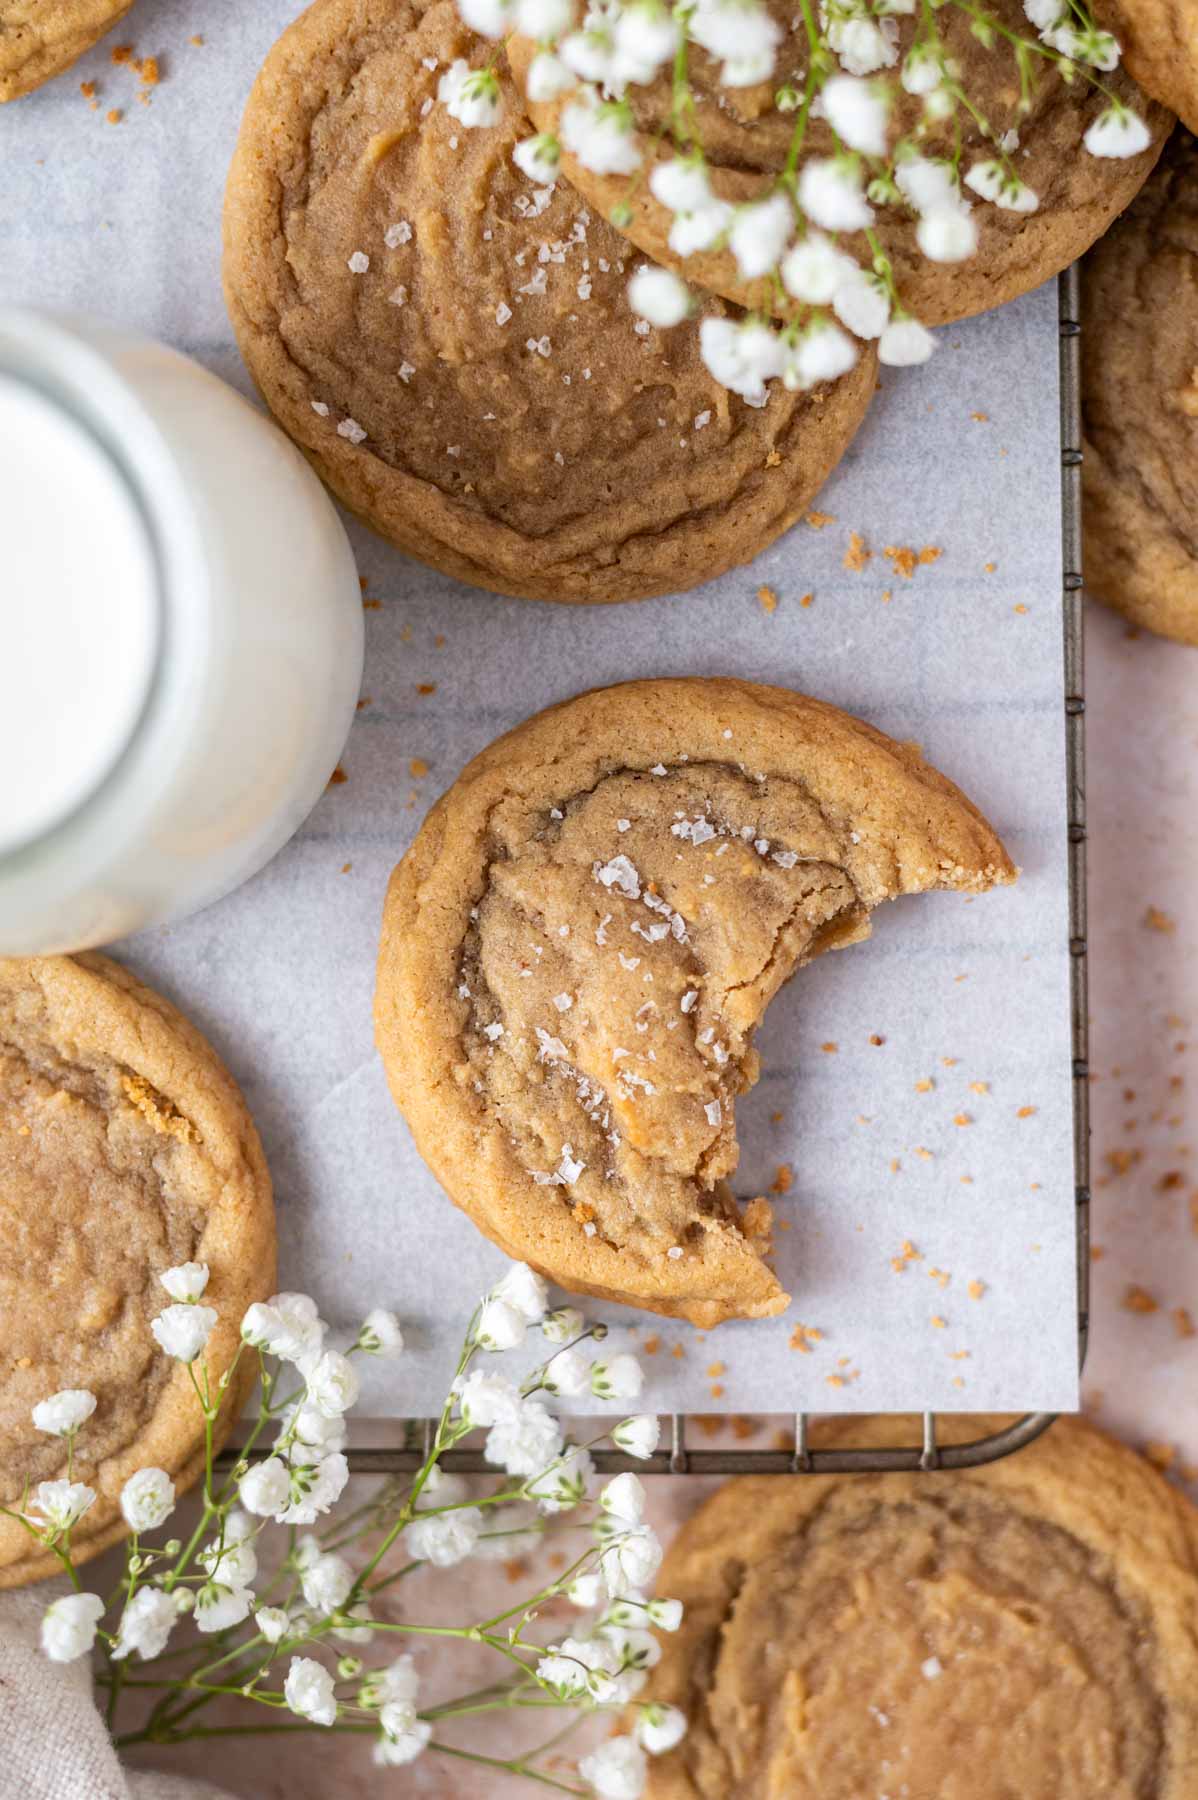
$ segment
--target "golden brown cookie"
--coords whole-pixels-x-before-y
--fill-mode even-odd
[[[181,1488],[194,1481],[203,1468],[203,1422],[186,1366],[163,1355],[150,1333],[150,1321],[172,1303],[158,1276],[189,1260],[209,1265],[204,1301],[220,1315],[204,1353],[215,1384],[238,1350],[240,1319],[249,1304],[272,1293],[275,1265],[275,1235],[270,1182],[259,1141],[238,1088],[200,1033],[167,1002],[103,956],[83,956],[0,961],[0,1185],[6,1226],[0,1237],[0,1505],[19,1506],[24,1489],[66,1475],[64,1441],[34,1429],[31,1408],[61,1389],[89,1388],[99,1405],[77,1434],[74,1477],[96,1489],[97,1499],[74,1532],[75,1560],[84,1561],[123,1533],[118,1499],[123,1482],[141,1466],[161,1466]],[[61,1566],[10,1519],[0,1517],[0,1588],[42,1577]],[[222,1441],[254,1380],[249,1362],[240,1367],[218,1428]]]
[[[1079,1419],[1062,1419],[1028,1449],[988,1466],[960,1473],[740,1479],[727,1483],[688,1521],[670,1548],[658,1578],[659,1592],[681,1599],[685,1613],[642,1697],[683,1707],[691,1726],[679,1749],[651,1762],[648,1800],[876,1800],[880,1796],[959,1800],[1193,1800],[1198,1782],[1198,1512],[1137,1454]],[[816,1441],[876,1445],[894,1441],[895,1418],[837,1420]],[[999,1421],[962,1418],[947,1422],[945,1441],[978,1437]]]
[[[62,71],[87,50],[128,11],[133,0],[0,0],[0,103],[29,92]]]
[[[437,97],[440,81],[457,57],[482,66],[494,51],[463,27],[452,0],[318,0],[276,44],[251,94],[230,176],[226,209],[225,291],[238,343],[270,407],[339,498],[403,550],[464,581],[506,593],[560,601],[614,601],[685,589],[753,556],[798,518],[848,445],[874,389],[873,353],[837,383],[800,394],[777,390],[757,409],[717,385],[698,358],[698,321],[652,331],[630,312],[625,288],[633,263],[625,242],[564,183],[538,190],[511,162],[512,146],[531,131],[505,71],[503,119],[493,128],[466,129]]]
[[[1086,259],[1082,285],[1082,393],[1084,448],[1084,571],[1091,591],[1140,625],[1180,641],[1198,644],[1198,143],[1179,126],[1152,177],[1135,203]]]
[[[1198,0],[1099,0],[1094,9],[1101,22],[1119,38],[1128,71],[1145,92],[1177,114],[1192,130],[1198,130]]]
[[[911,746],[898,744],[833,707],[788,691],[724,679],[647,680],[590,692],[531,718],[477,756],[433,809],[391,880],[384,912],[376,1001],[376,1033],[391,1087],[424,1157],[453,1200],[512,1257],[528,1262],[565,1287],[710,1326],[726,1318],[771,1316],[788,1303],[767,1263],[769,1207],[757,1199],[741,1214],[727,1183],[738,1162],[734,1100],[758,1078],[753,1032],[777,988],[815,955],[868,936],[870,910],[889,897],[939,888],[980,890],[1015,877],[1004,847],[974,807]]]
[[[878,210],[876,234],[894,269],[899,294],[908,311],[929,326],[964,318],[1014,298],[1058,273],[1083,252],[1130,202],[1152,167],[1170,123],[1164,110],[1145,101],[1122,70],[1101,78],[1104,86],[1142,111],[1155,136],[1143,154],[1127,160],[1097,159],[1082,149],[1083,135],[1108,101],[1080,79],[1067,86],[1050,66],[1036,63],[1037,85],[1029,114],[1018,114],[1019,83],[1011,56],[983,49],[972,33],[969,9],[949,5],[935,15],[941,40],[960,70],[961,86],[997,132],[1018,131],[1017,174],[1041,197],[1038,211],[1023,214],[980,203],[973,210],[981,231],[976,253],[967,261],[948,265],[929,262],[916,247],[914,214],[894,206]],[[777,78],[755,88],[731,89],[718,86],[719,64],[695,46],[690,55],[691,84],[697,98],[696,126],[717,196],[733,203],[759,198],[786,165],[796,117],[773,106]],[[688,279],[743,305],[784,311],[792,305],[768,279],[745,282],[728,250],[716,249],[677,259],[666,243],[674,216],[653,197],[642,170],[633,184],[627,176],[598,176],[565,154],[562,169],[601,217],[625,200],[633,213],[626,233],[645,254],[678,268]],[[671,82],[664,75],[652,86],[627,89],[647,165],[675,154],[661,136],[670,116]],[[922,154],[951,158],[957,148],[964,168],[993,156],[992,145],[966,119],[957,145],[952,122],[930,127],[921,141]],[[780,77],[808,65],[802,10],[787,0],[767,0],[782,32],[776,67]],[[895,85],[891,142],[911,132],[921,119],[922,101]],[[985,10],[1010,29],[1034,36],[1020,0],[997,0]],[[831,155],[835,147],[828,124],[815,118],[808,124],[802,157]],[[539,130],[557,131],[568,96],[529,107]],[[522,86],[535,46],[519,36],[509,43],[508,54]],[[864,234],[843,234],[842,242],[868,268],[873,256]],[[917,8],[897,22],[901,54],[910,46],[919,21]]]

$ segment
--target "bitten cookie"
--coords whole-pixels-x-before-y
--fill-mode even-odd
[[[1175,113],[1193,130],[1198,130],[1198,0],[1097,0],[1095,11],[1102,23],[1119,38],[1127,69],[1144,91]]]
[[[1082,287],[1082,397],[1084,444],[1084,568],[1088,589],[1138,624],[1181,641],[1198,644],[1198,142],[1178,127],[1160,164],[1136,202],[1085,260]]]
[[[276,44],[251,94],[230,176],[226,209],[225,293],[241,350],[269,406],[340,499],[404,551],[464,581],[506,593],[559,601],[616,601],[689,588],[754,555],[796,521],[848,445],[873,391],[876,361],[870,352],[840,381],[799,394],[778,389],[757,409],[717,385],[699,360],[697,319],[663,331],[636,320],[627,303],[628,245],[564,183],[539,189],[512,164],[512,147],[531,131],[510,78],[503,73],[503,115],[496,127],[467,129],[449,114],[438,87],[456,58],[483,66],[493,51],[461,24],[453,0],[318,0]]]
[[[1104,87],[1143,112],[1155,138],[1148,151],[1127,160],[1095,158],[1082,148],[1083,135],[1109,101],[1080,77],[1067,86],[1053,67],[1032,58],[1036,85],[1029,112],[1019,113],[1020,85],[1013,58],[1002,46],[985,51],[973,34],[970,9],[948,5],[936,13],[936,28],[971,103],[999,136],[1015,132],[1014,168],[1041,201],[1031,214],[974,204],[980,239],[971,259],[951,264],[930,262],[917,250],[915,212],[896,205],[877,210],[875,234],[893,267],[900,299],[927,326],[960,319],[1010,300],[1055,275],[1084,251],[1131,201],[1152,167],[1170,123],[1163,109],[1146,103],[1122,69],[1100,77]],[[773,106],[776,87],[807,67],[809,59],[802,11],[789,0],[766,0],[781,31],[774,78],[754,88],[725,88],[717,82],[720,64],[695,46],[690,53],[691,85],[697,99],[693,119],[717,197],[735,203],[761,197],[786,166],[796,117]],[[652,85],[627,89],[646,164],[634,182],[622,175],[599,176],[564,154],[561,167],[603,218],[622,201],[632,209],[627,234],[644,253],[678,268],[687,279],[745,306],[784,311],[789,304],[769,279],[746,281],[726,248],[697,252],[680,261],[667,245],[674,216],[654,196],[644,175],[654,162],[676,154],[662,136],[671,116],[672,82],[664,75]],[[952,119],[916,133],[922,155],[960,160],[962,167],[994,157],[993,145],[965,115],[958,133]],[[923,101],[892,81],[891,143],[916,131],[921,124]],[[799,169],[807,157],[834,155],[836,144],[825,120],[809,119]],[[1005,28],[1034,36],[1020,0],[997,0],[985,10]],[[569,95],[529,107],[539,130],[557,132]],[[924,22],[918,6],[895,18],[898,53],[904,55]],[[536,46],[519,36],[508,46],[521,87]],[[874,254],[863,233],[844,233],[841,242],[868,269]]]
[[[867,1800],[902,1795],[953,1800],[1193,1800],[1198,1778],[1198,1513],[1136,1453],[1078,1419],[1062,1419],[1028,1449],[977,1470],[948,1474],[739,1479],[725,1484],[682,1528],[659,1571],[659,1591],[682,1600],[685,1613],[640,1699],[672,1703],[688,1713],[690,1730],[676,1751],[651,1760],[648,1800]],[[815,1441],[879,1445],[895,1439],[895,1419],[838,1420]],[[963,1418],[950,1422],[945,1441],[977,1437],[1000,1421]]]
[[[30,91],[67,68],[127,12],[133,0],[0,0],[0,102],[11,100]]]
[[[890,897],[942,887],[979,891],[1015,877],[1001,842],[973,806],[917,753],[830,706],[788,691],[724,679],[648,680],[594,691],[538,714],[483,751],[435,806],[390,882],[384,913],[376,999],[376,1035],[393,1093],[424,1157],[453,1200],[506,1252],[569,1288],[711,1326],[726,1318],[772,1316],[788,1303],[767,1263],[769,1207],[755,1199],[742,1214],[727,1184],[739,1158],[734,1103],[759,1075],[752,1036],[771,998],[796,969],[823,952],[867,937],[871,909]]]
[[[180,1488],[195,1480],[203,1465],[203,1423],[187,1369],[160,1351],[149,1324],[171,1301],[158,1278],[165,1269],[189,1261],[207,1263],[210,1273],[204,1301],[220,1315],[205,1352],[213,1383],[232,1363],[244,1309],[274,1289],[275,1235],[270,1182],[258,1138],[238,1089],[204,1038],[171,1006],[106,957],[86,955],[0,962],[0,1182],[5,1228],[0,1237],[0,1504],[17,1508],[27,1487],[66,1476],[65,1445],[32,1425],[31,1407],[63,1388],[87,1388],[99,1403],[78,1434],[73,1470],[98,1496],[73,1533],[76,1560],[84,1561],[123,1533],[119,1494],[125,1480],[143,1465],[165,1468]],[[0,1518],[0,1588],[42,1577],[61,1567],[12,1519]],[[218,1429],[222,1442],[254,1378],[248,1363],[230,1392]]]

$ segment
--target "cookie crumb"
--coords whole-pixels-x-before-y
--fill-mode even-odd
[[[970,1299],[980,1301],[988,1290],[988,1284],[979,1279],[973,1279],[968,1283],[967,1292]]]
[[[780,1195],[788,1193],[793,1185],[793,1170],[789,1164],[780,1164],[776,1170],[773,1182],[771,1184],[771,1192]]]
[[[843,559],[843,567],[853,572],[862,572],[872,559],[872,553],[868,549],[864,538],[857,531],[851,531],[849,545]]]
[[[1121,1302],[1122,1309],[1135,1314],[1148,1315],[1154,1314],[1158,1309],[1158,1302],[1146,1289],[1135,1284],[1128,1284]]]
[[[772,614],[776,609],[779,602],[777,593],[770,587],[762,584],[757,591],[757,598],[763,611],[768,614]]]
[[[416,757],[409,760],[409,774],[414,779],[421,779],[429,773],[429,764],[422,758]]]
[[[1176,922],[1169,914],[1151,904],[1146,911],[1143,921],[1145,927],[1162,934],[1173,934],[1176,929]]]
[[[813,510],[806,514],[806,522],[812,529],[821,530],[826,526],[837,522],[837,516]]]
[[[348,775],[342,766],[338,765],[334,770],[327,785],[330,787],[343,784],[348,781]]]

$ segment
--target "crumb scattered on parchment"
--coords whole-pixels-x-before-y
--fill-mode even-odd
[[[1026,615],[1029,611],[1029,607],[1024,603],[1021,602],[1014,605],[1013,610],[1017,615]]]
[[[1163,1473],[1167,1472],[1175,1462],[1178,1454],[1175,1446],[1163,1442],[1150,1440],[1143,1446],[1143,1455],[1153,1466]]]
[[[854,530],[850,534],[849,545],[843,559],[843,567],[854,572],[863,571],[872,559],[872,553],[867,547],[864,538]]]
[[[819,1046],[823,1052],[827,1054],[834,1054],[838,1052],[838,1044],[834,1041],[826,1041]]]
[[[822,1341],[824,1334],[821,1328],[808,1326],[801,1323],[795,1323],[789,1338],[789,1348],[807,1355],[811,1353],[813,1344]]]
[[[991,561],[984,564],[984,573],[991,574],[997,571],[997,564]]]
[[[328,785],[330,787],[343,784],[348,781],[348,776],[342,765],[337,765],[329,779]]]
[[[1142,923],[1149,929],[1164,934],[1172,934],[1176,929],[1176,922],[1169,914],[1151,904],[1147,909]]]
[[[924,1161],[934,1160],[934,1153],[927,1146],[917,1145],[914,1149],[914,1154]]]
[[[770,587],[764,584],[757,589],[757,598],[763,611],[768,614],[775,612],[779,602],[778,594]]]
[[[947,1321],[942,1315],[933,1314],[930,1321],[934,1329],[941,1330],[947,1328]]]
[[[914,1088],[917,1093],[927,1093],[934,1090],[935,1084],[931,1078],[925,1077],[915,1081]]]
[[[892,1270],[897,1273],[904,1273],[911,1262],[922,1259],[922,1254],[910,1240],[904,1240],[899,1254],[891,1259]]]
[[[437,683],[420,683],[416,685],[416,691],[420,696],[425,697],[432,696],[437,690]]]
[[[880,1047],[885,1044],[885,1037],[879,1034],[875,1033],[870,1035],[869,1040],[870,1045],[874,1047]]]
[[[1190,1312],[1186,1307],[1178,1307],[1172,1310],[1171,1316],[1177,1336],[1183,1339],[1189,1339],[1198,1335],[1198,1331]]]
[[[680,1343],[675,1343],[671,1348],[670,1355],[677,1360],[682,1360],[685,1356],[685,1347]]]
[[[770,1191],[775,1194],[780,1195],[786,1194],[791,1190],[794,1178],[791,1166],[787,1164],[781,1164],[777,1167]]]
[[[837,522],[837,516],[813,510],[806,513],[806,523],[815,530],[821,530],[826,526]]]
[[[121,109],[117,108],[110,108],[105,115],[107,123],[114,125],[120,122],[123,116]]]
[[[918,550],[911,546],[899,546],[891,545],[884,548],[884,555],[891,563],[896,573],[904,580],[911,581],[917,566],[928,565],[938,560],[944,552],[939,546],[927,545]]]
[[[661,1345],[661,1339],[655,1333],[645,1339],[641,1347],[644,1354],[650,1356],[654,1356],[660,1351]]]
[[[959,1127],[967,1127],[974,1123],[972,1116],[965,1112],[961,1112],[954,1115],[953,1124]]]
[[[942,1289],[947,1288],[951,1280],[951,1273],[934,1266],[928,1268],[927,1273]]]
[[[988,1094],[990,1090],[989,1083],[985,1081],[974,1081],[969,1084],[969,1088],[970,1092],[976,1095],[981,1096]]]
[[[1033,1116],[1038,1110],[1036,1106],[1032,1105],[1023,1105],[1016,1109],[1016,1118],[1023,1119]]]
[[[726,1372],[726,1364],[721,1361],[715,1361],[708,1365],[707,1370],[708,1377],[712,1379],[717,1379]]]
[[[128,64],[133,60],[133,46],[129,44],[123,44],[114,47],[110,53],[110,61],[117,66]]]
[[[409,774],[414,779],[421,779],[429,773],[429,764],[422,758],[417,757],[411,759],[409,763]]]
[[[983,411],[973,411],[970,418],[976,422],[989,422],[989,415]]]
[[[346,862],[341,867],[340,873],[344,875],[350,873],[352,870],[352,862]]]
[[[800,607],[804,609],[809,609],[814,603],[814,592],[806,592],[800,599]]]
[[[968,1297],[976,1301],[981,1300],[987,1291],[987,1285],[984,1281],[975,1278],[969,1282],[967,1289]]]
[[[1158,1301],[1143,1287],[1130,1283],[1125,1291],[1121,1304],[1123,1309],[1134,1314],[1150,1315],[1158,1311]]]

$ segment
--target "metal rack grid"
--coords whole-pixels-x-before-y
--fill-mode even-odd
[[[1084,667],[1082,615],[1080,339],[1080,283],[1076,265],[1059,276],[1064,701],[1068,803],[1069,909],[1079,1363],[1084,1363],[1088,1339],[1089,1249],[1089,1133],[1085,822]],[[904,1446],[822,1449],[810,1445],[811,1414],[780,1415],[794,1421],[794,1450],[749,1450],[693,1447],[687,1440],[688,1414],[667,1414],[666,1445],[645,1461],[614,1450],[593,1451],[594,1466],[604,1475],[634,1469],[640,1473],[712,1475],[815,1474],[948,1470],[972,1467],[997,1460],[1025,1447],[1053,1423],[1054,1413],[1029,1413],[1002,1430],[965,1443],[941,1444],[937,1434],[937,1414],[922,1413],[921,1442]],[[354,1475],[392,1475],[419,1470],[432,1446],[433,1420],[406,1421],[404,1444],[388,1448],[349,1448],[348,1461]],[[447,1451],[439,1461],[448,1472],[493,1473],[478,1450]],[[232,1461],[236,1453],[227,1451],[222,1461]]]

